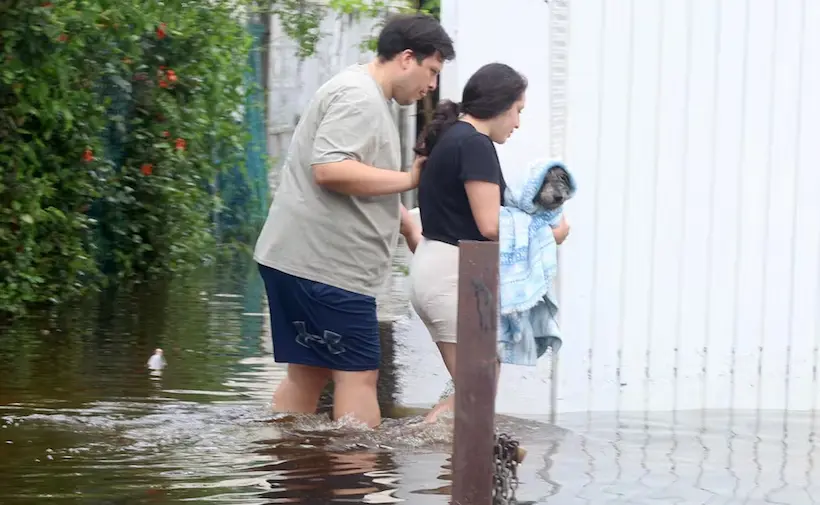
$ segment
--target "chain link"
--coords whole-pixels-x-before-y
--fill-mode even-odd
[[[494,448],[494,461],[495,467],[493,481],[493,496],[492,505],[516,505],[517,501],[515,495],[519,483],[517,473],[519,443],[506,434],[496,434],[496,442]]]

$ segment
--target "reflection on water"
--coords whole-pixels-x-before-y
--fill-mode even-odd
[[[73,503],[107,504],[200,503],[273,504],[377,503],[446,504],[451,479],[448,455],[452,425],[448,419],[434,426],[421,425],[419,416],[388,420],[377,430],[368,432],[347,421],[334,423],[321,416],[274,416],[269,409],[270,395],[283,370],[271,360],[261,307],[261,285],[250,267],[227,279],[207,271],[167,285],[156,284],[90,301],[70,313],[38,316],[1,331],[0,353],[0,502],[7,504]],[[538,419],[499,418],[499,427],[517,437],[530,452],[520,472],[519,496],[522,503],[587,504],[804,504],[820,498],[815,460],[815,419],[812,413],[679,412],[675,414],[609,413],[561,415],[555,428]],[[163,349],[167,365],[159,370],[148,370],[147,361],[157,347]]]

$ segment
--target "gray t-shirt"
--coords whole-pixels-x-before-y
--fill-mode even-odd
[[[353,159],[378,168],[400,170],[401,156],[399,135],[388,102],[379,86],[369,73],[366,65],[353,65],[332,78],[317,91],[295,130],[283,168],[281,181],[255,248],[254,258],[259,263],[289,274],[369,296],[375,296],[388,273],[400,226],[400,195],[357,197],[333,192],[318,185],[314,180],[312,165]]]

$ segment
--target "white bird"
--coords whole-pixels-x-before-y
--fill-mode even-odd
[[[162,349],[157,348],[154,353],[149,359],[147,363],[147,367],[152,370],[162,370],[166,366],[166,362],[163,353]]]

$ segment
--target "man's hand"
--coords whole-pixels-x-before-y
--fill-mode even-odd
[[[565,214],[562,214],[560,223],[557,227],[552,230],[555,238],[556,244],[560,245],[567,237],[571,228],[565,218]]]
[[[417,156],[414,161],[410,171],[412,188],[417,188],[419,183],[421,172],[427,159],[427,156]]]
[[[404,205],[402,204],[400,207],[401,216],[400,233],[404,236],[411,253],[415,252],[416,248],[422,237],[421,233],[421,229],[417,224]]]

